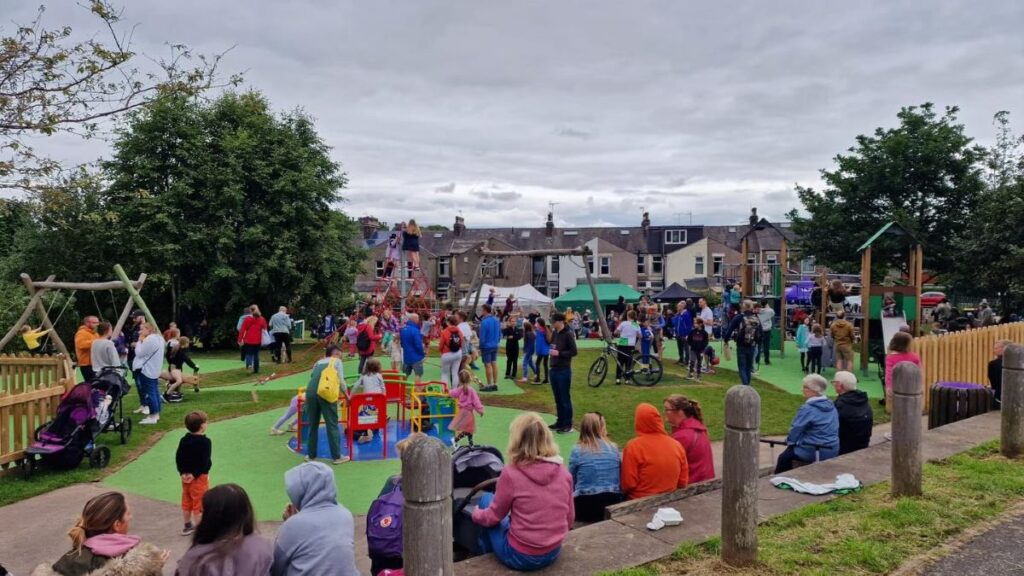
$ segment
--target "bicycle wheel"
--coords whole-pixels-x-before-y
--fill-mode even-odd
[[[645,364],[641,355],[637,353],[633,359],[632,381],[638,386],[648,387],[656,385],[662,377],[663,373],[662,365],[659,359],[654,356],[650,356]]]
[[[592,387],[599,387],[607,375],[608,363],[607,357],[602,355],[596,359],[589,369],[588,378],[588,385]]]

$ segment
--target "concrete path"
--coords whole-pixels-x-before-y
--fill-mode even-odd
[[[564,542],[561,557],[553,566],[536,573],[569,576],[586,575],[636,566],[668,556],[683,542],[701,542],[719,534],[722,512],[721,492],[716,490],[671,503],[685,518],[684,524],[652,532],[644,528],[655,510],[649,509],[572,531]],[[890,479],[891,442],[880,442],[866,449],[830,460],[791,471],[787,475],[806,482],[825,483],[833,481],[839,473],[853,473],[865,486]],[[923,433],[923,455],[926,460],[943,459],[998,437],[1000,430],[1000,414],[995,411]],[[778,489],[771,485],[767,477],[759,482],[758,513],[762,522],[779,515],[812,504],[833,499],[830,495],[816,497]],[[516,574],[501,565],[490,554],[455,564],[458,576],[494,576],[500,574]],[[882,435],[876,433],[875,441]]]
[[[1024,543],[1024,517],[1018,517],[1007,522],[1000,524],[981,534],[952,553],[923,570],[922,574],[929,576],[997,575],[1024,574],[1024,548],[1019,544]]]
[[[75,485],[4,507],[0,511],[0,561],[13,575],[26,576],[40,563],[55,561],[70,548],[70,541],[66,535],[87,500],[110,490],[99,483]],[[172,504],[130,494],[126,497],[133,515],[129,533],[141,536],[143,540],[170,551],[170,558],[164,568],[164,575],[173,575],[178,559],[188,549],[190,538],[179,535],[182,521],[180,508]],[[357,516],[356,521],[356,555],[361,572],[369,575],[369,561],[366,550],[365,533],[365,517]],[[257,530],[266,538],[272,541],[281,522],[261,522]]]

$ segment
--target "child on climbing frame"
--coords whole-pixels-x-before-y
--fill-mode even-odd
[[[399,264],[400,258],[401,245],[397,233],[392,233],[389,238],[386,253],[386,261],[383,273],[383,278],[390,280],[394,269]]]
[[[464,369],[459,372],[459,386],[450,392],[450,396],[458,402],[459,412],[449,425],[449,429],[456,433],[452,444],[456,444],[464,437],[468,438],[469,445],[473,446],[473,435],[475,431],[475,413],[484,416],[484,407],[476,391],[472,386],[472,375],[470,371]]]
[[[364,370],[356,384],[352,387],[353,394],[356,388],[360,388],[362,393],[366,393],[385,394],[385,385],[381,371],[382,369],[380,361],[376,358],[371,357],[365,362]],[[374,430],[368,430],[357,439],[359,443],[367,443],[373,441]]]

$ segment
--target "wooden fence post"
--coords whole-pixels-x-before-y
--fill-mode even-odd
[[[757,529],[757,513],[759,466],[759,455],[760,397],[752,387],[736,385],[729,389],[725,399],[725,432],[722,475],[721,554],[724,562],[733,566],[746,566],[756,562],[758,550]]]
[[[910,362],[900,362],[894,367],[892,384],[893,394],[891,468],[893,496],[916,496],[922,494],[922,458],[921,445],[922,429],[921,419],[923,399],[921,373],[918,366]]]
[[[453,576],[452,472],[451,455],[437,438],[424,438],[413,442],[404,452],[402,458],[402,488],[405,500],[403,511],[403,553],[405,573],[411,576]]]
[[[1003,356],[1002,388],[1001,397],[1001,453],[1008,458],[1017,458],[1024,454],[1024,345],[1012,344],[1005,348]]]

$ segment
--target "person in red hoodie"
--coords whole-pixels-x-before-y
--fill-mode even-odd
[[[452,390],[459,386],[459,374],[463,356],[462,349],[464,344],[463,339],[464,335],[458,327],[459,321],[455,315],[449,315],[445,321],[446,325],[440,336],[441,370],[441,379]]]
[[[258,374],[260,365],[259,353],[262,346],[262,333],[266,331],[268,326],[257,305],[253,304],[250,308],[251,316],[245,317],[239,330],[238,343],[242,346],[245,353],[246,361],[247,366],[251,365],[253,369],[253,374]]]
[[[507,452],[509,463],[500,474],[494,495],[485,494],[471,516],[474,522],[487,528],[481,539],[485,553],[492,552],[501,563],[514,570],[525,571],[541,569],[554,563],[558,557],[564,539],[574,522],[572,477],[564,466],[551,432],[537,413],[529,412],[518,416],[510,426],[510,440]]]
[[[640,403],[635,410],[635,429],[637,436],[627,443],[623,452],[621,471],[621,489],[628,499],[636,499],[658,494],[667,493],[688,485],[688,467],[686,454],[681,445],[666,433],[660,414],[652,404]]]
[[[699,403],[689,399],[682,395],[674,394],[666,398],[664,402],[664,407],[667,420],[672,429],[672,436],[683,448],[686,455],[688,470],[688,483],[695,483],[713,479],[715,475],[712,451],[707,429],[703,422],[701,409]]]
[[[375,315],[371,315],[362,323],[357,326],[356,346],[359,357],[358,373],[362,375],[366,361],[375,354],[377,342],[382,339],[383,334],[375,329],[379,318]]]

